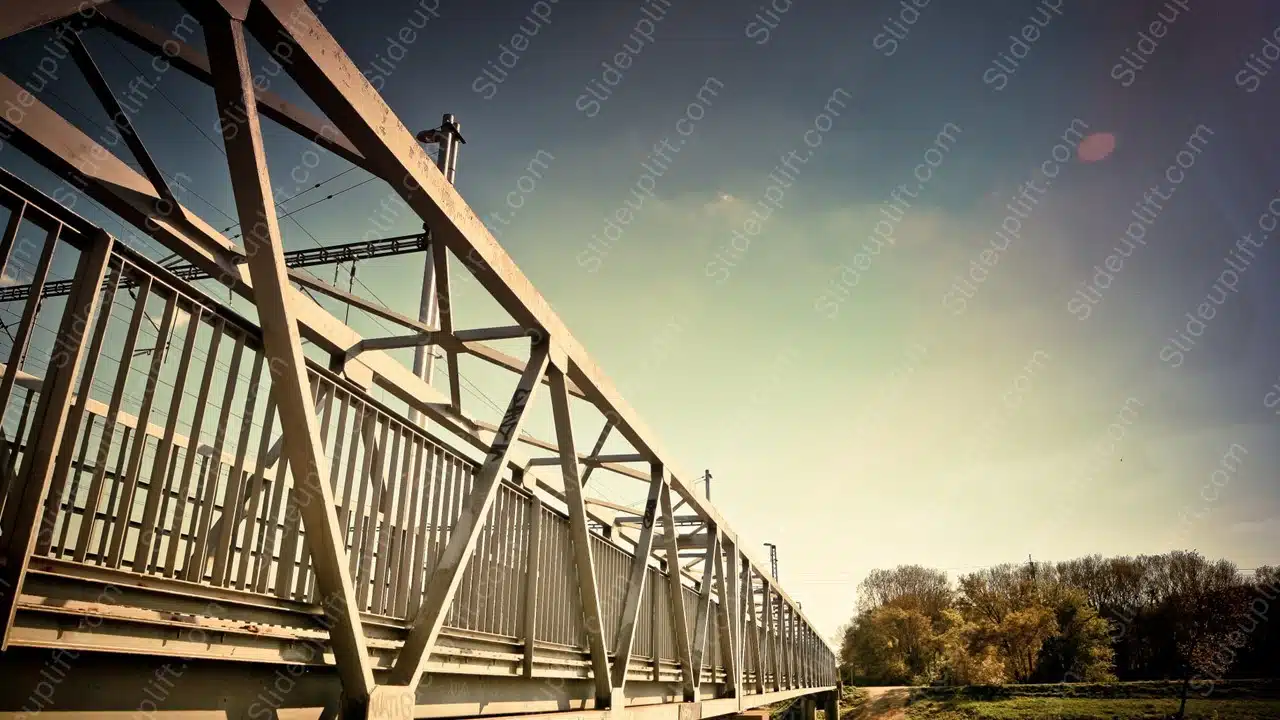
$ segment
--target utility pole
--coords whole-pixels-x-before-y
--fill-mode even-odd
[[[349,275],[349,285],[348,292],[353,292],[356,273],[356,260],[352,260]],[[349,324],[350,309],[351,307],[349,303],[345,305],[344,323]]]
[[[764,543],[764,546],[769,548],[771,569],[771,574],[775,581],[778,579],[777,546],[772,543]]]
[[[705,493],[707,500],[711,500],[711,492],[710,492],[712,476],[708,468],[704,472],[703,480],[705,487]]]
[[[437,166],[450,184],[455,182],[457,159],[460,144],[466,144],[460,133],[460,125],[453,114],[443,114],[441,125],[435,129],[421,131],[415,138],[423,144],[438,143]],[[426,255],[419,311],[419,320],[432,328],[438,328],[439,310],[436,295],[436,284],[433,255],[434,249],[429,246]],[[435,355],[431,346],[419,345],[414,349],[413,374],[431,384],[433,378]],[[410,421],[425,425],[425,418],[415,410],[410,410]],[[424,225],[424,229],[430,239],[430,228]]]

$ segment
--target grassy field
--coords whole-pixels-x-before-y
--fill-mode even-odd
[[[1181,691],[1181,683],[1174,681],[1138,681],[1134,682],[1006,685],[998,686],[932,687],[913,688],[912,699],[949,700],[1002,700],[1027,697],[1109,699],[1159,699],[1178,698]],[[1238,699],[1261,700],[1280,700],[1280,680],[1268,679],[1264,680],[1232,680],[1215,682],[1209,695],[1211,700]],[[1189,698],[1199,698],[1205,694],[1207,686],[1193,682]]]
[[[912,703],[907,710],[907,717],[916,720],[1159,720],[1171,717],[1177,710],[1179,702],[1175,699],[1108,699],[1026,697],[991,701],[966,700],[952,701],[921,700]],[[1188,701],[1186,717],[1190,720],[1275,720],[1280,717],[1280,700],[1211,700],[1193,699]]]
[[[883,718],[927,720],[1162,720],[1172,717],[1179,705],[1180,684],[1173,682],[1129,682],[1124,683],[1023,685],[947,688],[913,688],[908,701],[904,691],[898,691],[897,709],[876,707],[876,702],[866,703],[860,692],[846,690],[842,720],[879,720]],[[1216,684],[1209,698],[1202,697],[1203,691],[1190,693],[1186,716],[1190,720],[1280,720],[1280,680],[1232,681]]]
[[[839,699],[839,710],[841,719],[850,718],[855,720],[866,716],[868,694],[865,689],[853,687],[844,687],[843,692]]]

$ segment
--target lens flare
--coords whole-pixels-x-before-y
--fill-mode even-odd
[[[1113,134],[1104,132],[1091,134],[1079,143],[1077,150],[1079,160],[1086,163],[1091,163],[1101,161],[1110,155],[1116,147],[1116,139]]]

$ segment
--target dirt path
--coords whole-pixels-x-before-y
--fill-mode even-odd
[[[909,693],[909,687],[868,687],[863,689],[867,692],[867,700],[857,712],[847,716],[848,720],[904,720],[906,716],[905,706]]]

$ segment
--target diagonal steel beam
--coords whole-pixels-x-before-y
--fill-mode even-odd
[[[121,6],[113,4],[99,7],[93,18],[99,26],[154,57],[166,67],[171,66],[199,81],[212,86],[213,79],[208,60],[201,52],[186,43],[186,39],[152,26]],[[292,104],[268,90],[258,90],[255,94],[259,112],[288,129],[314,142],[322,148],[363,169],[372,171],[363,155],[328,121]],[[187,14],[175,27],[175,32],[186,28],[188,20],[195,21]]]
[[[357,598],[344,559],[344,541],[340,535],[328,472],[298,328],[289,300],[292,289],[287,281],[282,242],[272,194],[254,92],[254,87],[242,23],[214,10],[203,21],[236,205],[242,227],[249,273],[254,283],[254,300],[262,330],[264,353],[268,358],[272,387],[285,436],[284,451],[292,468],[309,550],[312,556],[333,647],[345,694],[355,703],[366,702],[374,687],[371,662],[359,615]]]
[[[668,574],[668,585],[671,613],[671,621],[674,629],[676,652],[682,669],[681,678],[684,700],[693,701],[696,688],[682,582],[680,574],[678,536],[672,509],[670,485],[664,485],[661,491],[660,501],[663,520],[663,536]]]
[[[713,559],[714,568],[708,567],[705,572],[714,575],[715,591],[718,598],[716,609],[716,616],[719,633],[719,648],[726,675],[726,685],[736,691],[737,685],[734,681],[737,671],[737,662],[734,650],[733,625],[733,592],[726,578],[732,576],[732,568],[727,569],[724,558],[725,552],[717,551]],[[724,548],[732,557],[732,547]],[[722,543],[727,544],[722,538]]]
[[[11,206],[8,220],[2,235],[0,235],[0,276],[7,274],[8,265],[17,236],[26,214],[26,201]]]
[[[692,652],[695,687],[699,687],[701,683],[701,675],[708,637],[708,622],[714,575],[714,558],[720,551],[721,536],[717,528],[708,528],[712,534],[702,561],[703,569]]]
[[[589,456],[594,457],[599,454],[613,429],[614,425],[611,419],[607,419]],[[581,477],[582,486],[585,487],[595,466],[588,464]]]
[[[137,133],[130,119],[101,73],[79,33],[74,30],[68,33],[72,56],[109,118],[158,194],[172,206],[175,212],[182,212],[167,181]]]
[[[627,671],[631,658],[637,623],[644,593],[648,564],[652,551],[657,507],[661,493],[666,484],[665,472],[660,464],[655,463],[651,465],[652,478],[644,510],[641,533],[636,545],[628,585],[628,590],[615,643],[615,655],[612,673],[613,687],[621,691],[625,686]]]
[[[761,625],[757,612],[754,594],[754,572],[748,564],[746,571],[746,581],[745,585],[748,616],[750,628],[751,651],[755,670],[754,675],[754,689],[757,694],[764,694],[764,679],[766,668],[762,650]]]
[[[34,28],[58,21],[76,14],[87,17],[94,13],[95,7],[111,0],[43,0],[27,2],[17,0],[0,4],[0,40]]]
[[[612,702],[614,695],[607,649],[602,626],[602,613],[581,482],[578,476],[578,464],[574,442],[567,387],[562,368],[565,360],[562,354],[558,359],[560,365],[553,363],[548,372],[551,383],[551,396],[554,422],[560,453],[565,492],[565,500],[569,513],[571,543],[577,571],[578,585],[598,707]]]
[[[501,483],[500,473],[506,464],[513,445],[528,414],[529,400],[547,368],[549,348],[544,343],[533,346],[530,359],[509,404],[484,462],[476,476],[474,488],[467,497],[442,555],[429,581],[426,596],[405,642],[390,673],[390,684],[413,688],[417,687],[429,656],[435,645],[465,570],[473,555],[478,540]]]
[[[463,343],[463,348],[468,354],[498,367],[502,367],[519,373],[522,366],[521,361],[492,347],[479,342],[468,341]],[[568,390],[572,396],[587,400],[586,394],[571,380],[567,379]],[[455,337],[459,335],[456,331]]]
[[[726,549],[725,572],[725,585],[727,590],[726,603],[726,616],[728,621],[730,653],[732,657],[734,671],[730,678],[736,696],[742,698],[742,685],[741,681],[743,664],[742,657],[742,622],[740,552],[736,541],[730,540]]]

